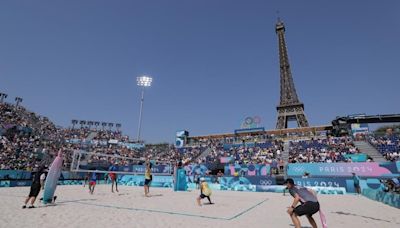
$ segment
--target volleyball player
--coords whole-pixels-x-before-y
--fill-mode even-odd
[[[86,173],[84,178],[84,182],[83,187],[85,187],[87,182],[89,181],[90,173]]]
[[[91,175],[89,183],[89,193],[92,194],[94,193],[94,191],[96,184],[97,179],[97,175],[94,171]]]
[[[115,185],[116,192],[118,192],[117,181],[117,174],[114,172],[113,171],[117,171],[117,167],[113,164],[109,167],[109,171],[111,171],[109,174],[110,179],[112,184],[112,188],[111,189],[112,193],[114,193],[114,183]]]
[[[320,206],[316,195],[312,190],[304,187],[298,186],[294,184],[294,179],[288,178],[285,182],[287,188],[294,199],[292,205],[288,208],[287,212],[290,216],[295,227],[296,228],[301,228],[300,221],[298,216],[306,215],[310,223],[313,228],[317,228],[316,223],[312,216],[314,214],[320,210]],[[296,204],[300,203],[300,205]]]
[[[44,188],[44,181],[46,176],[45,171],[45,166],[40,166],[37,171],[33,178],[32,184],[31,185],[30,192],[27,198],[26,198],[24,206],[21,208],[25,209],[28,202],[30,201],[31,205],[30,204],[29,208],[35,208],[34,204],[36,199],[39,194],[40,190]]]
[[[210,204],[214,204],[211,201],[210,197],[212,192],[208,185],[208,183],[206,182],[204,177],[201,177],[200,180],[200,195],[197,199],[197,202],[199,206],[202,206],[201,201],[201,199],[207,198]]]
[[[147,161],[146,164],[145,177],[144,188],[144,192],[146,197],[149,197],[149,188],[152,180],[152,176],[151,172],[152,164],[150,161]]]

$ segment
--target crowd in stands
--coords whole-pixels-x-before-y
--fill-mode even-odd
[[[239,144],[226,144],[220,143],[213,146],[210,152],[207,156],[203,158],[202,162],[207,162],[212,163],[219,162],[221,158],[231,158],[234,163],[239,164],[257,164],[266,163],[270,164],[275,160],[280,159],[283,149],[283,142],[276,140],[269,140],[271,141],[257,142],[246,142]]]
[[[393,179],[389,179],[381,180],[381,184],[382,184],[383,191],[388,192],[400,194],[400,178],[391,178]]]
[[[289,163],[301,163],[324,162],[328,163],[335,162],[351,162],[351,159],[345,157],[344,155],[349,154],[355,154],[361,152],[355,146],[351,137],[343,136],[345,137],[329,137],[325,139],[315,139],[307,140],[291,141],[289,151]]]
[[[197,155],[201,154],[193,162],[197,163],[226,164],[226,163],[243,165],[254,164],[269,164],[274,173],[278,173],[279,170],[283,171],[284,162],[282,158],[283,146],[283,142],[279,140],[275,140],[266,135],[259,135],[257,136],[227,137],[219,139],[201,139],[195,145],[201,146],[196,149],[203,148],[209,148],[202,150],[204,151],[196,154]]]
[[[21,106],[16,106],[5,103],[0,103],[0,169],[19,169],[30,170],[41,161],[45,159],[45,157],[54,156],[53,152],[57,150],[57,146],[53,141],[57,140],[55,135],[53,133],[56,128],[54,124],[46,118],[39,116],[32,112],[30,112]]]
[[[0,103],[0,169],[6,169],[31,170],[44,162],[49,164],[56,155],[58,150],[62,149],[65,155],[64,164],[67,169],[71,165],[73,152],[78,150],[111,155],[116,155],[127,158],[146,159],[168,162],[180,161],[184,164],[193,163],[221,163],[221,158],[228,159],[228,163],[243,164],[270,164],[274,168],[283,167],[283,142],[266,135],[234,137],[219,139],[200,139],[183,148],[176,148],[169,144],[146,145],[142,148],[132,146],[129,137],[125,135],[118,129],[90,128],[86,126],[64,128],[58,127],[47,118],[38,115],[22,107],[6,103]],[[344,156],[347,154],[355,154],[361,152],[355,147],[351,137],[327,137],[327,138],[291,141],[289,145],[289,163],[315,162],[352,162]],[[394,135],[382,137],[370,137],[369,141],[390,161],[398,161],[400,154],[400,137]],[[110,162],[110,158],[98,156],[89,158],[91,162]],[[121,159],[120,165],[127,164],[128,160]]]
[[[34,113],[29,111],[22,106],[17,106],[6,103],[0,103],[0,169],[17,170],[31,170],[42,164],[49,164],[57,154],[58,150],[62,149],[64,153],[64,167],[68,169],[71,164],[73,151],[80,150],[91,152],[145,160],[146,159],[169,162],[173,161],[182,160],[189,163],[204,150],[202,147],[196,146],[185,148],[179,151],[169,144],[163,144],[147,145],[143,148],[129,146],[130,141],[128,136],[124,135],[119,130],[90,128],[86,126],[66,128],[56,127],[48,118],[40,116]],[[88,162],[111,161],[106,156],[92,156]],[[119,165],[127,164],[129,160],[119,159]],[[117,158],[112,161],[118,163]]]
[[[380,137],[372,135],[369,136],[369,142],[389,161],[398,161],[400,158],[400,136],[398,135],[392,134],[390,135],[382,136]]]

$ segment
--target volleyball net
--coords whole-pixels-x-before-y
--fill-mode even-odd
[[[89,152],[78,150],[74,151],[70,168],[70,172],[82,172],[111,173],[130,175],[144,175],[146,170],[146,160],[139,158],[133,158],[116,155]],[[171,175],[173,170],[171,162],[167,161],[153,160],[150,159],[149,162],[151,162],[152,166],[151,170],[153,175]],[[110,171],[110,166],[114,166],[112,171]]]

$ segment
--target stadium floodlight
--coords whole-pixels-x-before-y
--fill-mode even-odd
[[[96,129],[97,131],[97,129],[100,124],[100,122],[99,121],[95,121],[94,124]]]
[[[18,107],[19,105],[23,100],[21,97],[15,97],[16,105],[14,106]]]
[[[152,78],[149,76],[139,76],[141,77],[137,77],[137,85],[141,87],[142,87],[141,100],[140,109],[139,120],[137,138],[138,143],[140,140],[141,129],[142,121],[142,117],[144,98],[144,92],[146,87],[150,87],[152,82]]]
[[[82,129],[84,126],[84,124],[85,126],[87,122],[84,120],[80,120],[79,123]]]
[[[4,93],[0,93],[0,103],[3,103],[4,99],[6,99],[8,95]]]
[[[152,82],[152,78],[148,76],[139,76],[141,77],[137,77],[137,85],[143,87],[150,87]]]
[[[73,130],[75,126],[77,123],[78,125],[78,120],[75,120],[75,119],[71,121],[72,125]]]

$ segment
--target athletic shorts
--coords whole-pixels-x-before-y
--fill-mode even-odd
[[[301,216],[306,215],[311,216],[317,212],[319,211],[319,203],[317,202],[313,202],[309,201],[311,202],[306,202],[303,204],[296,207],[293,211],[296,215]]]
[[[41,187],[40,183],[33,183],[31,186],[30,190],[29,197],[37,197],[40,191]]]
[[[200,198],[203,199],[208,197],[210,196],[203,195],[205,194],[200,194]]]
[[[96,185],[96,181],[91,181],[90,180],[89,185]]]
[[[115,180],[116,178],[116,174],[114,173],[110,173],[109,175],[111,180]]]
[[[144,185],[149,185],[150,184],[152,180],[150,179],[145,179]]]

